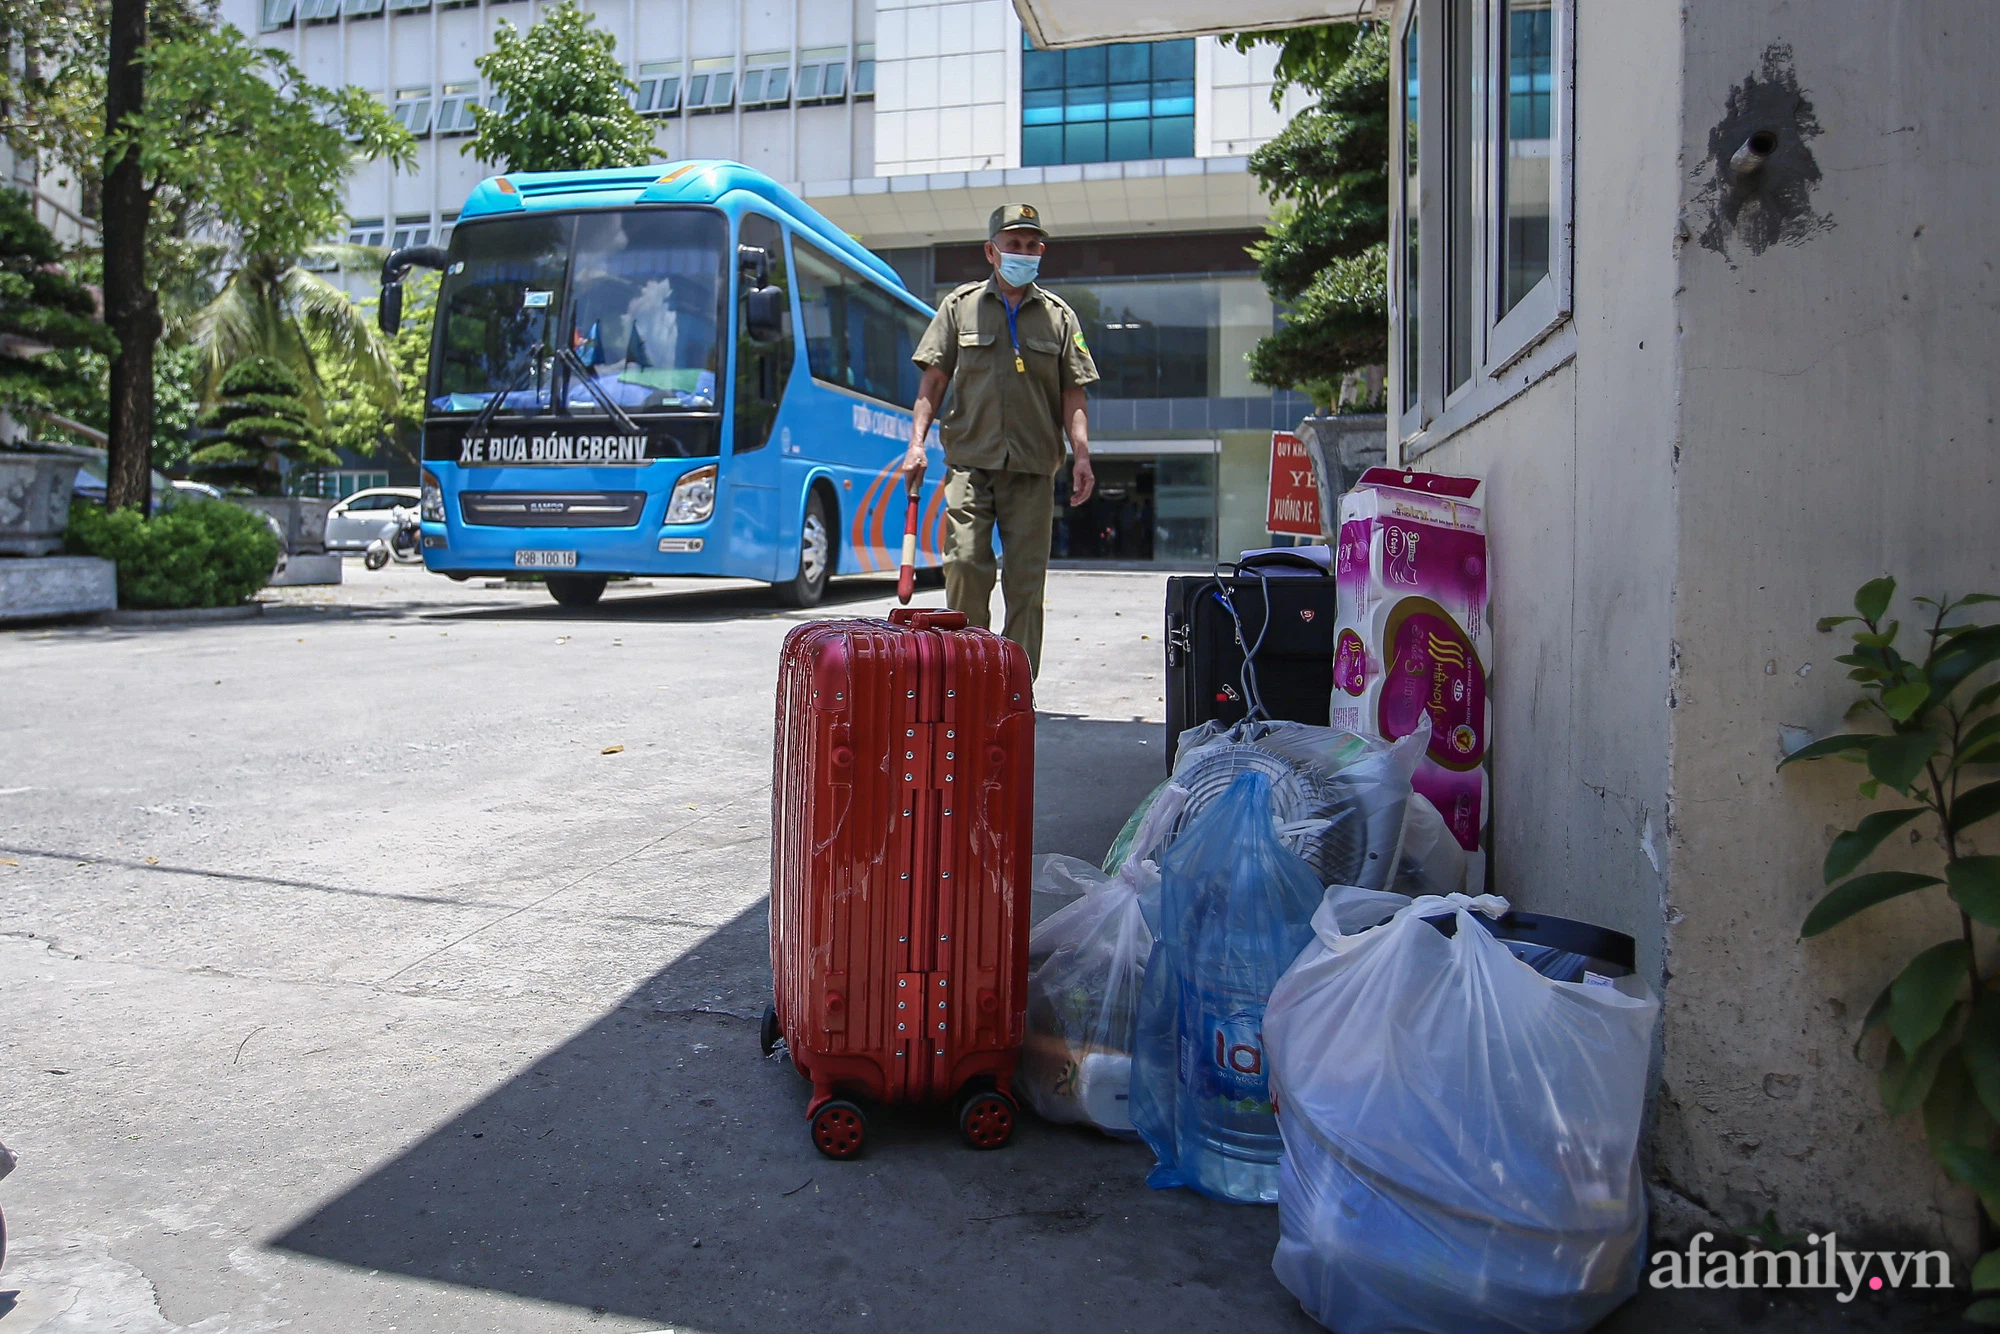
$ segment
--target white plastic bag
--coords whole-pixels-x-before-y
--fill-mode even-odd
[[[1315,937],[1274,990],[1265,1015],[1264,1034],[1285,1149],[1279,1191],[1281,1233],[1272,1269],[1310,1315],[1339,1334],[1564,1334],[1588,1329],[1635,1291],[1643,1261],[1646,1208],[1638,1161],[1638,1142],[1657,1001],[1636,977],[1605,985],[1555,982],[1538,974],[1469,917],[1474,908],[1497,918],[1508,905],[1494,896],[1421,897],[1375,928],[1344,934],[1335,894],[1314,917]],[[1456,913],[1456,933],[1448,938],[1424,918]],[[1365,916],[1375,904],[1347,896],[1348,916]]]
[[[1054,1122],[1091,1124],[1108,1133],[1133,1138],[1129,1099],[1133,1037],[1139,993],[1153,939],[1140,900],[1157,896],[1160,877],[1156,864],[1146,859],[1179,814],[1188,794],[1170,784],[1155,795],[1132,843],[1132,852],[1115,876],[1078,859],[1053,855],[1037,859],[1034,872],[1035,893],[1081,895],[1034,927],[1030,937],[1026,1035],[1016,1085],[1039,1115]]]

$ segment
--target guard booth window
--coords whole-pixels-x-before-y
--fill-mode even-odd
[[[739,276],[733,450],[737,455],[763,448],[769,441],[794,360],[794,342],[789,335],[770,343],[760,343],[749,337],[743,315],[743,294],[748,292],[750,280]],[[739,243],[763,248],[769,258],[769,284],[788,291],[790,286],[785,256],[782,229],[775,220],[756,214],[746,214],[741,221]]]
[[[816,379],[908,409],[914,407],[920,372],[910,359],[928,326],[928,319],[878,285],[807,242],[795,239],[795,256],[800,305],[811,372]]]

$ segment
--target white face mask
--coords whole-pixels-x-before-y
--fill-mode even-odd
[[[1037,275],[1040,261],[1039,256],[1002,253],[999,260],[999,273],[1002,280],[1012,287],[1025,287],[1034,281]]]

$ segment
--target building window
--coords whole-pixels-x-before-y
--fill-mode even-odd
[[[841,100],[847,93],[848,51],[845,47],[824,47],[804,50],[800,53],[795,95],[800,103]]]
[[[1558,365],[1570,343],[1569,177],[1574,0],[1405,0],[1399,11],[1394,156],[1401,168],[1392,174],[1392,323],[1401,435],[1419,453],[1538,378],[1534,373],[1501,379],[1501,373],[1541,347],[1537,364]]]
[[[337,19],[340,13],[342,0],[298,0],[298,17],[302,20],[309,22],[327,21]]]
[[[420,138],[428,136],[431,126],[432,92],[429,87],[397,90],[391,118],[409,130],[412,135]]]
[[[429,8],[432,0],[389,0],[389,6],[391,10],[400,12],[425,10]]]
[[[671,61],[643,63],[639,66],[635,92],[632,96],[632,107],[643,115],[669,115],[679,110],[681,94],[681,62]]]
[[[729,108],[734,103],[735,65],[734,58],[725,57],[693,61],[686,90],[686,107],[688,111],[715,111]]]
[[[343,11],[349,17],[376,17],[382,13],[383,0],[344,0]]]
[[[1194,41],[1114,44],[1061,51],[1038,51],[1023,37],[1022,161],[1027,166],[1188,157],[1194,154]]]
[[[853,83],[853,94],[856,100],[872,99],[875,94],[875,45],[871,43],[858,44],[855,50],[855,63]]]
[[[358,246],[381,247],[385,240],[385,229],[383,219],[358,219],[351,222],[347,240],[348,244]]]
[[[265,0],[260,12],[261,18],[261,31],[271,31],[281,29],[292,25],[298,0]]]
[[[478,85],[474,83],[444,84],[438,103],[435,132],[440,135],[471,134],[476,129],[473,111],[478,104]]]
[[[797,284],[810,368],[813,378],[908,409],[914,406],[921,370],[910,360],[930,321],[916,309],[896,299],[875,280],[864,278],[842,262],[793,235]]]
[[[458,216],[458,212],[454,212],[443,215],[439,229],[438,244],[445,247],[449,246]]]
[[[745,107],[761,106],[766,107],[788,105],[791,94],[791,56],[788,51],[746,56],[740,100]]]
[[[390,244],[392,249],[401,249],[407,246],[429,245],[431,230],[429,218],[424,216],[410,217],[398,217]]]

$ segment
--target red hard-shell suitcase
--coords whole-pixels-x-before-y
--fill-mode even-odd
[[[859,1153],[867,1132],[862,1103],[957,1103],[961,1133],[974,1147],[997,1148],[1012,1134],[1016,1110],[1010,1083],[1024,1031],[1033,807],[1033,714],[1028,661],[1020,646],[983,630],[967,629],[961,613],[898,607],[888,620],[843,620],[802,624],[786,637],[779,676],[775,738],[770,933],[775,1000],[763,1030],[767,1055],[782,1035],[796,1067],[814,1086],[807,1112],[814,1144],[836,1159]]]

